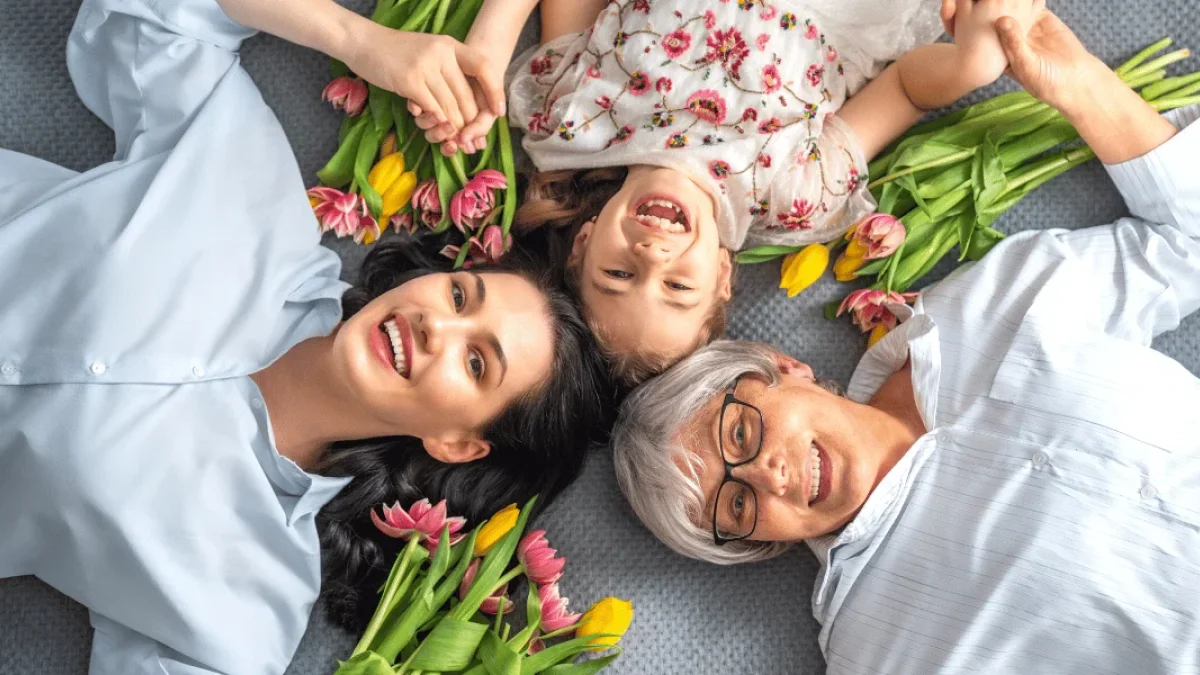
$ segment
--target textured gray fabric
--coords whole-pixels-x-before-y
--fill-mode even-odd
[[[809,601],[816,562],[800,549],[771,562],[726,569],[675,557],[638,526],[620,498],[607,453],[594,455],[584,476],[541,520],[555,546],[570,559],[562,587],[578,609],[609,593],[634,600],[636,620],[624,642],[627,652],[608,672],[625,674],[748,672],[802,674],[823,671]],[[0,0],[0,146],[36,155],[80,171],[106,161],[114,150],[110,133],[75,98],[61,53],[79,0]],[[779,270],[773,265],[742,269],[731,324],[733,336],[775,342],[832,378],[847,380],[865,343],[846,322],[827,323],[819,316],[822,303],[844,295],[846,287],[825,281],[792,301],[774,288]],[[86,672],[91,634],[83,608],[31,578],[0,580],[0,675],[35,673],[78,675]],[[306,176],[312,176],[333,149],[339,116],[317,100],[327,77],[327,61],[319,55],[270,37],[258,37],[245,44],[243,60],[286,129]],[[1050,3],[1108,63],[1115,63],[1169,32],[1183,45],[1200,47],[1200,15],[1192,0],[1060,0]],[[1075,227],[1110,222],[1125,211],[1100,166],[1089,165],[1042,188],[999,222],[1004,231],[1062,226]],[[355,640],[327,622],[319,606],[289,674],[331,673],[336,658],[347,655]],[[1155,346],[1200,374],[1200,317],[1193,317],[1179,330],[1158,340]],[[363,252],[358,247],[334,243],[352,273]],[[355,0],[351,5],[363,10],[368,0]]]

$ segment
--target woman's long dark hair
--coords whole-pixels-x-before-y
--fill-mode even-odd
[[[562,288],[561,272],[514,251],[500,264],[477,270],[516,274],[534,284],[546,297],[555,340],[551,376],[540,389],[514,402],[485,428],[483,436],[492,446],[486,457],[464,464],[445,464],[430,457],[417,437],[392,437],[334,444],[322,465],[323,474],[354,477],[350,484],[321,511],[318,521],[321,533],[326,597],[331,616],[349,629],[362,630],[378,602],[377,592],[403,542],[384,536],[371,524],[370,510],[399,501],[405,507],[420,499],[447,500],[449,513],[466,517],[471,527],[509,503],[521,503],[537,493],[543,508],[578,475],[590,444],[605,441],[615,412],[613,395],[589,329]],[[343,316],[348,319],[374,298],[416,277],[449,270],[450,264],[428,253],[440,243],[427,236],[424,240],[401,239],[377,243],[363,263],[358,284],[343,294]]]

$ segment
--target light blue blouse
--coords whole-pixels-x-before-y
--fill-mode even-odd
[[[95,630],[91,674],[282,673],[303,635],[320,583],[320,556],[314,517],[347,481],[307,474],[275,451],[264,403],[250,377],[302,340],[331,332],[340,317],[340,261],[322,246],[293,154],[279,124],[239,62],[236,49],[253,32],[229,19],[213,0],[85,0],[69,39],[67,62],[80,98],[117,134],[115,161],[80,174],[16,152],[0,151],[0,576],[34,575],[88,607]]]

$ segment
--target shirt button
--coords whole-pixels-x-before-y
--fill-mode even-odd
[[[1049,458],[1047,454],[1041,451],[1038,451],[1033,455],[1032,460],[1035,467],[1040,469],[1044,467],[1048,464]]]
[[[0,373],[7,375],[12,375],[17,372],[17,368],[10,364],[5,364],[2,366],[0,366]]]
[[[90,367],[91,372],[96,375],[100,375],[106,372],[107,367],[104,363],[100,362],[93,362]]]
[[[940,443],[947,444],[951,442],[951,433],[947,430],[940,430],[937,434],[937,439]]]
[[[1144,500],[1153,500],[1157,498],[1158,494],[1156,489],[1151,485],[1147,484],[1142,487],[1139,494]]]
[[[192,371],[193,375],[197,377],[203,377],[205,373],[204,367],[198,366],[193,366]]]
[[[262,409],[264,404],[261,398],[254,397],[251,402],[252,407],[256,409]]]

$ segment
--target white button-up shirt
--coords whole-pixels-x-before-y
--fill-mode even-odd
[[[1101,228],[1020,233],[999,244],[986,258],[927,290],[906,322],[867,353],[850,383],[849,397],[864,402],[911,356],[914,393],[928,431],[883,480],[859,514],[839,535],[809,542],[823,564],[812,601],[830,674],[1073,673],[1132,675],[1200,673],[1200,380],[1178,363],[1149,347],[1151,340],[1200,306],[1200,173],[1193,168],[1200,151],[1200,124],[1191,124],[1174,139],[1142,158],[1108,169],[1134,216]],[[1180,127],[1195,122],[1200,113],[1195,107],[1173,116]]]
[[[68,42],[67,64],[82,101],[115,131],[117,152],[114,161],[80,174],[26,155],[0,150],[0,577],[32,574],[89,608],[94,634],[90,675],[277,674],[284,672],[305,630],[322,579],[315,515],[349,480],[307,474],[274,448],[267,411],[250,377],[300,341],[332,331],[341,316],[338,257],[319,245],[318,231],[288,139],[238,59],[236,48],[252,32],[230,20],[213,0],[87,0]]]

